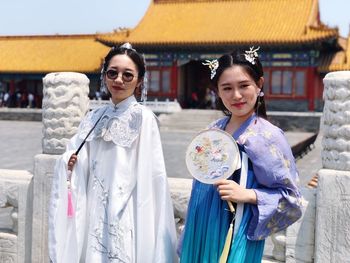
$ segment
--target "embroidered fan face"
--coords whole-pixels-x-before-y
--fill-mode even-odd
[[[222,179],[228,178],[235,170],[240,168],[240,160],[238,148],[235,142],[231,136],[225,132],[217,129],[210,129],[201,132],[196,136],[187,148],[186,157],[186,164],[189,171],[193,177],[202,182],[210,184]]]
[[[137,86],[141,84],[141,83],[136,76],[138,76],[138,72],[137,67],[133,61],[125,54],[119,54],[112,57],[108,66],[105,76],[104,76],[107,87],[111,95],[113,103],[117,104],[127,98],[133,94]]]

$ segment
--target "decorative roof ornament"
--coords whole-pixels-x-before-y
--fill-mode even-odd
[[[208,66],[211,72],[211,77],[209,78],[213,79],[215,77],[217,68],[219,67],[219,63],[217,59],[215,59],[211,61],[210,60],[206,60],[205,63],[201,63],[204,65]]]
[[[260,48],[261,47],[256,47],[258,48],[254,49],[254,45],[252,48],[251,46],[249,51],[245,51],[245,54],[244,55],[246,60],[252,64],[254,65],[255,63],[256,58],[260,57],[259,56],[257,52]]]

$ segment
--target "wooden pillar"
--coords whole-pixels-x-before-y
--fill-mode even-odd
[[[11,95],[15,94],[15,81],[14,80],[10,80],[9,90],[9,94]]]
[[[178,72],[177,61],[174,61],[171,70],[171,98],[173,99],[177,98],[178,79]]]
[[[315,74],[315,70],[313,67],[309,67],[307,71],[307,88],[308,106],[308,110],[310,111],[314,111],[315,109],[315,78],[316,78]]]

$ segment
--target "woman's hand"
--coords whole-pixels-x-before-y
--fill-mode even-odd
[[[254,190],[250,189],[246,189],[241,186],[234,181],[230,180],[221,180],[214,184],[217,186],[217,190],[222,200],[229,201],[236,203],[247,203],[256,204],[257,200],[257,198]]]
[[[72,171],[75,164],[77,160],[77,156],[76,154],[72,154],[68,162],[68,170]]]

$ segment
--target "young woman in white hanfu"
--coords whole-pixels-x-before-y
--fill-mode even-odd
[[[54,174],[49,215],[49,254],[51,262],[65,263],[70,262],[135,262],[140,263],[173,262],[177,260],[175,251],[176,235],[172,204],[169,192],[157,120],[151,111],[137,102],[134,96],[135,90],[143,89],[143,81],[145,74],[145,60],[129,43],[120,47],[112,48],[105,58],[102,71],[102,81],[106,86],[111,97],[110,104],[89,112],[80,125],[78,132],[67,145],[67,150],[57,162]],[[74,154],[92,129],[91,133],[78,154]]]

